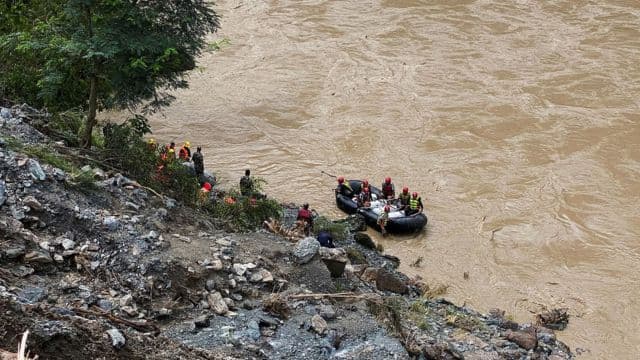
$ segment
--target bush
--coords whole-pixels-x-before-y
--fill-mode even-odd
[[[313,228],[313,232],[316,236],[320,231],[326,231],[330,232],[333,238],[338,241],[342,241],[346,240],[349,234],[349,225],[343,222],[334,222],[327,218],[323,216],[319,216],[314,219]]]
[[[251,230],[260,227],[264,221],[270,218],[277,220],[281,219],[282,215],[282,205],[273,199],[258,199],[251,197],[240,196],[239,193],[234,190],[225,194],[214,202],[204,207],[215,217],[229,222],[238,230]]]

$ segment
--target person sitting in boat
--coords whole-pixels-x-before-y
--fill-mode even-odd
[[[390,207],[389,205],[385,205],[384,210],[379,216],[377,222],[377,223],[380,227],[382,235],[386,237],[387,235],[386,227],[389,217]]]
[[[411,196],[409,192],[409,188],[405,186],[404,188],[403,186],[402,192],[398,197],[397,201],[398,209],[400,210],[404,210],[408,207]]]
[[[383,197],[388,200],[391,200],[395,198],[395,187],[393,183],[391,182],[391,178],[387,176],[381,186]]]
[[[367,187],[363,187],[361,192],[358,194],[357,199],[357,206],[360,207],[370,207],[371,203],[371,194],[370,189],[367,185]]]
[[[309,210],[309,204],[305,203],[302,208],[299,209],[297,216],[297,221],[300,221],[304,223],[304,235],[309,236],[311,229],[313,225],[313,215],[311,210]]]
[[[419,213],[423,211],[423,205],[420,197],[419,197],[417,192],[413,192],[412,195],[411,199],[409,201],[409,206],[406,208],[405,213],[407,216]]]
[[[344,177],[341,176],[337,178],[338,184],[338,185],[335,190],[336,194],[341,194],[348,197],[352,197],[354,192],[350,185],[348,181],[345,181]]]

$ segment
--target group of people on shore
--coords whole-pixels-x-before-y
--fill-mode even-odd
[[[371,202],[376,200],[385,202],[385,205],[378,219],[378,223],[384,237],[386,234],[386,227],[391,209],[391,205],[395,205],[398,211],[404,211],[406,217],[423,212],[424,207],[421,198],[417,192],[410,193],[408,187],[404,186],[401,193],[396,198],[395,186],[389,176],[385,178],[380,188],[381,199],[372,191],[367,179],[362,180],[359,189],[354,190],[349,181],[345,181],[345,177],[339,176],[337,179],[338,184],[335,190],[337,194],[341,194],[352,198],[359,208],[367,208],[371,206]]]

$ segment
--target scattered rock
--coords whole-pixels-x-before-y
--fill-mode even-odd
[[[567,313],[567,309],[553,309],[549,311],[541,313],[536,315],[536,323],[550,329],[557,330],[563,330],[567,327],[569,319],[569,314]]]
[[[530,331],[519,331],[507,330],[505,335],[506,339],[514,343],[527,350],[535,349],[537,345],[537,338],[535,330],[536,329],[530,328]]]
[[[111,301],[104,299],[99,299],[97,302],[97,306],[103,310],[109,312],[113,309],[113,305],[111,302]]]
[[[370,283],[374,282],[377,279],[380,268],[374,267],[367,267],[363,272],[360,278],[361,278],[362,281]]]
[[[119,303],[121,307],[123,307],[132,305],[133,301],[133,298],[131,294],[126,294],[126,295],[121,298],[120,297]]]
[[[4,118],[2,119],[7,119],[7,120],[12,118],[11,111],[9,108],[2,107],[1,109],[0,107],[0,117]]]
[[[168,209],[172,209],[176,207],[177,205],[177,201],[174,199],[170,198],[166,198],[165,203],[165,207]]]
[[[50,263],[54,262],[50,255],[39,251],[34,251],[27,253],[24,257],[24,261],[27,263],[38,263],[43,264]]]
[[[323,318],[327,320],[331,320],[336,318],[336,312],[332,305],[321,305],[318,310],[319,310],[319,315]]]
[[[6,258],[13,259],[17,258],[25,254],[26,252],[24,245],[18,244],[14,244],[16,245],[12,245],[4,250],[4,254]]]
[[[46,289],[34,286],[26,286],[17,294],[20,299],[24,300],[29,303],[35,303],[41,301],[47,297],[47,291]]]
[[[112,328],[114,329],[107,330],[107,333],[111,339],[112,343],[112,346],[116,348],[116,349],[120,349],[124,347],[126,343],[125,337],[123,335],[118,329]]]
[[[118,219],[114,216],[107,216],[103,221],[103,223],[109,231],[115,231],[119,229],[120,223]]]
[[[210,279],[206,281],[205,287],[207,291],[213,291],[215,289],[216,283],[213,279]]]
[[[207,296],[208,305],[209,304],[211,308],[215,313],[219,315],[223,315],[227,313],[228,311],[228,307],[221,295],[218,291],[211,293]]]
[[[208,315],[202,315],[194,319],[194,323],[196,328],[201,328],[208,327],[210,324],[210,320]]]
[[[4,181],[2,180],[0,180],[0,206],[1,206],[5,203],[7,199],[6,190],[6,185]]]
[[[376,282],[376,286],[378,290],[385,291],[389,291],[400,294],[404,294],[408,293],[408,288],[404,280],[403,280],[397,275],[385,269],[381,269],[377,273]]]
[[[354,240],[359,244],[367,248],[372,249],[372,250],[377,248],[375,243],[368,234],[362,232],[358,232],[354,234]]]
[[[43,210],[43,206],[42,205],[35,197],[31,196],[27,196],[22,201],[24,205],[29,207],[30,209],[34,211],[39,212]]]
[[[62,240],[62,247],[66,250],[72,250],[74,247],[75,249],[76,244],[73,240],[66,238]]]
[[[243,276],[248,269],[252,269],[256,268],[256,265],[252,263],[243,264],[235,263],[237,264],[233,264],[233,269],[236,274],[240,276]]]
[[[306,237],[298,242],[295,248],[293,253],[295,261],[299,264],[304,264],[308,262],[318,253],[320,246],[317,240],[313,237]]]
[[[311,326],[315,332],[319,334],[323,334],[326,330],[327,328],[327,324],[325,320],[319,315],[314,315],[311,319]]]
[[[46,179],[46,175],[42,168],[37,160],[33,159],[29,159],[29,170],[31,173],[32,177],[36,180],[43,181]]]
[[[345,270],[346,265],[348,261],[341,260],[329,259],[325,259],[323,258],[322,260],[325,264],[330,273],[332,278],[338,278],[342,276]]]
[[[254,282],[265,282],[265,283],[274,281],[273,280],[273,276],[270,272],[265,269],[261,269],[251,275],[249,281]]]

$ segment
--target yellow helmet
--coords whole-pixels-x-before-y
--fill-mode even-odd
[[[152,145],[156,144],[156,140],[154,138],[150,138],[149,140],[148,138],[148,144]]]
[[[167,151],[170,153],[175,153],[175,150],[172,148],[171,148]]]
[[[190,147],[190,142],[189,141],[185,141],[184,145],[186,146],[184,147]]]

